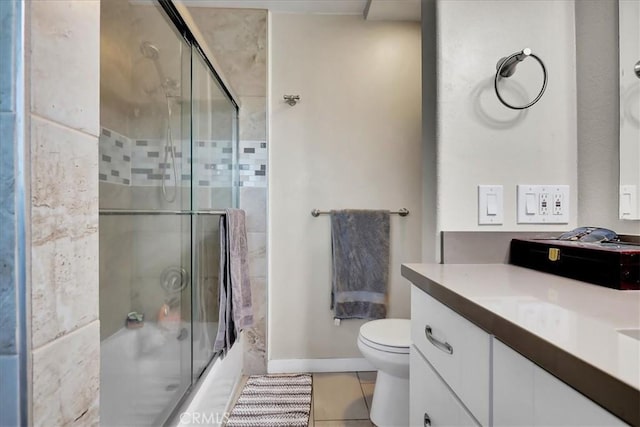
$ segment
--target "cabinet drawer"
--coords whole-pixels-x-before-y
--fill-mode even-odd
[[[455,426],[478,427],[477,423],[429,365],[413,345],[410,350],[410,427],[425,427],[430,426],[435,427],[444,426],[451,427]]]
[[[415,286],[412,286],[411,303],[411,326],[412,342],[482,425],[489,426],[490,398],[490,352],[491,338],[488,334]],[[430,340],[426,328],[430,331]]]

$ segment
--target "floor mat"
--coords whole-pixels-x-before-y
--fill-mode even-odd
[[[226,425],[230,427],[308,427],[311,407],[312,383],[312,376],[307,374],[297,375],[258,375],[249,377],[227,421]]]

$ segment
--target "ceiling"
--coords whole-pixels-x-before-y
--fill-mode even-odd
[[[368,20],[399,20],[420,21],[420,0],[182,0],[183,4],[189,7],[247,8],[254,9],[266,9],[273,12],[296,13],[329,14],[338,15],[362,15]]]

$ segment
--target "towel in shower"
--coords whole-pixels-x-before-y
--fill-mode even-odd
[[[224,353],[231,348],[241,331],[252,325],[253,321],[250,280],[249,274],[247,237],[245,223],[245,211],[238,209],[227,209],[225,215],[220,217],[220,258],[219,291],[219,319],[218,330],[214,346],[214,352],[222,351]]]
[[[331,211],[332,263],[333,267],[331,307],[334,311],[334,317],[340,319],[358,318],[363,319],[378,319],[386,317],[386,308],[390,255],[390,211],[358,210]]]

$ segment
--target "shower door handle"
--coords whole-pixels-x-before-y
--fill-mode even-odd
[[[640,80],[640,60],[635,64],[634,69],[635,74]]]
[[[189,334],[186,328],[182,328],[179,333],[177,337],[177,340],[181,341],[187,338]]]

